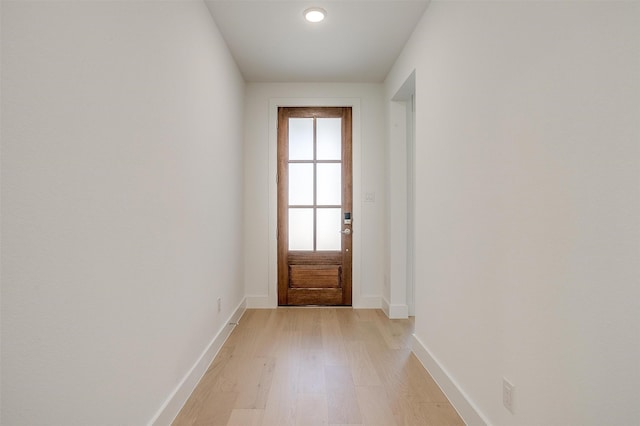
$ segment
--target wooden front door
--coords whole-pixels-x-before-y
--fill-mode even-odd
[[[351,108],[297,107],[287,108],[281,107],[278,112],[278,305],[352,305],[351,277],[352,255],[352,151]]]

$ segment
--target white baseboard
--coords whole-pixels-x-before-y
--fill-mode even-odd
[[[431,353],[423,342],[414,334],[413,339],[412,350],[418,359],[436,382],[467,426],[490,426],[490,424],[464,392],[460,388],[448,373]]]
[[[273,309],[277,308],[277,300],[275,304],[268,296],[246,296],[246,309]]]
[[[377,296],[367,296],[355,297],[354,294],[353,301],[353,305],[352,303],[354,309],[381,309],[382,307],[381,301],[381,297]]]
[[[389,319],[408,319],[408,305],[404,304],[390,304],[385,298],[381,298],[382,309],[385,313]]]
[[[408,314],[408,305],[404,304],[391,304],[389,308],[389,313],[388,315],[390,319],[407,319],[409,315]]]
[[[386,315],[386,316],[390,318],[390,304],[383,296],[381,299],[381,308]]]
[[[149,425],[156,426],[170,425],[176,417],[186,402],[226,340],[233,330],[231,323],[237,323],[242,316],[246,308],[246,302],[244,298],[239,305],[234,311],[225,324],[213,339],[199,358],[165,402],[153,419],[149,423]]]

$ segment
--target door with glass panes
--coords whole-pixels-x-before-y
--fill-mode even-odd
[[[352,305],[351,279],[352,253],[352,132],[350,107],[280,107],[278,112],[278,305]]]

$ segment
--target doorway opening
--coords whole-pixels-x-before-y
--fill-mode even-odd
[[[408,77],[391,100],[401,106],[402,113],[398,113],[399,124],[404,124],[404,140],[398,142],[402,144],[406,156],[395,163],[395,172],[404,174],[404,179],[399,180],[407,188],[398,188],[399,194],[407,194],[397,198],[396,214],[392,213],[393,219],[404,225],[399,227],[399,232],[391,236],[393,245],[404,248],[392,254],[397,257],[393,263],[399,266],[396,274],[399,279],[392,279],[391,286],[403,287],[390,290],[394,294],[405,294],[406,312],[409,316],[415,316],[415,280],[414,276],[415,266],[415,154],[416,144],[415,137],[416,121],[415,117],[416,109],[416,82],[414,70]]]

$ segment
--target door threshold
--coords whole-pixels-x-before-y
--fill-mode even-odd
[[[316,308],[347,309],[353,309],[353,306],[349,305],[280,305],[276,307],[279,308]]]

